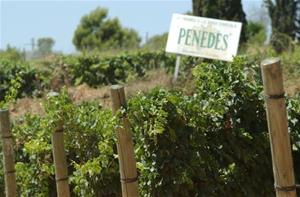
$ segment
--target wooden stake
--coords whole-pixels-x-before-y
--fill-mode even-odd
[[[70,191],[68,181],[68,171],[64,146],[64,141],[62,124],[52,135],[53,154],[55,169],[55,175],[56,181],[57,193],[58,197],[69,197],[70,195]]]
[[[17,187],[16,183],[15,166],[14,158],[13,141],[12,134],[10,124],[9,111],[7,110],[0,110],[0,119],[1,131],[3,150],[3,161],[4,165],[5,183],[5,189],[6,197],[16,197],[17,195]]]
[[[269,135],[271,147],[272,158],[274,179],[275,181],[276,197],[296,197],[296,191],[294,173],[292,156],[291,149],[290,139],[288,129],[287,115],[284,97],[284,90],[283,85],[282,70],[279,58],[271,58],[263,61],[261,65],[262,74],[264,87],[264,91],[266,96],[266,106],[268,123]]]
[[[130,129],[129,119],[125,116],[123,116],[122,121],[122,126],[117,128],[117,147],[119,159],[120,173],[121,176],[122,194],[123,197],[139,197],[138,190],[138,184],[137,175],[136,162],[134,154],[132,135]],[[124,91],[124,87],[117,85],[112,85],[111,88],[112,107],[114,114],[122,107],[126,107],[125,95]]]

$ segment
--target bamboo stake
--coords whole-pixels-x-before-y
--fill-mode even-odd
[[[296,197],[296,190],[292,157],[290,140],[288,130],[287,114],[286,109],[284,97],[284,93],[282,73],[282,69],[280,65],[280,58],[273,58],[262,61],[261,66],[264,87],[264,91],[266,95],[266,105],[268,124],[270,142],[271,148],[274,178],[275,182],[276,196],[279,197]]]
[[[16,197],[17,195],[17,187],[16,182],[15,167],[13,147],[13,141],[11,129],[10,124],[9,111],[7,110],[0,110],[0,117],[1,133],[3,145],[3,161],[4,165],[5,183],[5,187],[6,197]]]
[[[139,197],[138,190],[138,182],[137,175],[136,162],[134,154],[132,135],[130,130],[130,126],[128,118],[123,116],[122,121],[122,127],[117,127],[117,147],[119,158],[120,174],[121,176],[122,194],[123,197]],[[112,107],[114,114],[122,107],[126,106],[124,87],[117,85],[112,85],[111,88]]]
[[[64,142],[63,131],[62,125],[59,126],[61,127],[57,129],[52,135],[53,154],[55,169],[55,175],[56,181],[57,193],[58,197],[69,197],[70,195],[70,191],[68,181],[68,171],[64,146]]]

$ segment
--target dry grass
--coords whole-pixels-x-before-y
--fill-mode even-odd
[[[249,44],[244,52],[247,56],[251,56],[258,57],[262,59],[264,59],[272,57],[279,57],[281,60],[281,64],[283,68],[284,81],[284,85],[285,91],[289,96],[294,96],[295,94],[300,93],[300,75],[299,77],[300,69],[300,46],[298,45],[292,46],[293,50],[288,50],[284,52],[281,54],[276,54],[276,53],[269,45],[265,45]]]
[[[10,106],[10,110],[12,119],[14,119],[17,117],[25,115],[26,113],[35,114],[40,114],[40,115],[44,114],[44,110],[42,105],[43,101],[43,99],[24,98],[20,99],[18,99],[15,103]]]
[[[159,87],[168,88],[172,87],[172,76],[171,74],[167,74],[164,70],[154,70],[149,72],[148,72],[146,76],[142,79],[138,79],[140,80],[130,82],[125,85],[126,94],[129,96],[131,96],[141,91],[142,92],[147,92],[152,89],[156,87]]]
[[[289,96],[293,96],[297,94],[298,93],[300,93],[300,78],[294,78],[292,79],[288,79],[284,81],[284,87],[285,91]]]

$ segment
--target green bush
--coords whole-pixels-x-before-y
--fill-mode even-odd
[[[25,59],[25,53],[20,52],[17,48],[13,47],[12,47],[9,45],[8,44],[6,50],[0,50],[0,59],[7,59],[13,61],[21,61]]]
[[[54,169],[51,148],[51,134],[57,127],[60,121],[64,123],[65,143],[71,185],[73,195],[80,196],[115,196],[120,193],[120,189],[117,158],[114,156],[115,150],[115,138],[113,132],[115,121],[110,111],[101,109],[101,107],[93,103],[83,103],[77,106],[71,102],[64,91],[59,97],[54,97],[49,99],[45,106],[46,113],[45,117],[27,115],[21,120],[15,124],[13,132],[16,137],[16,162],[17,178],[20,196],[47,196],[55,193]]]
[[[63,64],[67,65],[68,74],[71,78],[72,83],[76,85],[80,84],[85,83],[91,86],[97,86],[101,85],[114,84],[120,82],[124,82],[130,79],[144,76],[145,72],[152,69],[159,68],[165,68],[168,72],[175,64],[175,57],[167,55],[166,53],[161,51],[162,52],[139,52],[135,54],[125,54],[113,57],[108,57],[104,58],[97,54],[93,53],[89,54],[85,54],[77,56],[66,56],[61,58],[58,64]]]
[[[176,92],[170,92],[158,89],[147,95],[139,95],[129,101],[129,112],[135,133],[137,155],[141,172],[141,178],[140,185],[143,196],[273,196],[273,180],[270,149],[267,133],[267,124],[258,65],[250,64],[243,58],[236,58],[233,63],[215,62],[201,64],[194,69],[197,91],[191,98]],[[299,166],[299,145],[300,97],[286,101],[290,115],[289,120],[290,129],[293,137],[295,166]],[[300,175],[296,169],[296,176],[299,181]],[[255,180],[252,179],[255,173]]]
[[[275,51],[280,54],[281,53],[285,51],[292,51],[294,50],[293,41],[289,35],[275,31],[275,32],[272,33],[272,37],[271,38],[270,43]]]
[[[17,96],[20,97],[26,95],[31,95],[35,90],[39,89],[39,86],[40,82],[37,77],[39,76],[39,74],[36,69],[35,69],[28,64],[29,63],[18,61],[12,61],[5,59],[0,59],[0,100],[3,100],[9,89],[12,84],[12,81],[19,77],[20,81],[20,87],[19,87]]]
[[[249,21],[246,26],[246,34],[249,43],[256,43],[261,45],[265,42],[266,38],[266,30],[263,24],[262,24],[258,22]]]
[[[294,97],[295,98],[290,99],[288,103],[287,102],[288,115],[289,125],[289,129],[291,132],[292,146],[292,150],[294,162],[295,177],[296,181],[294,182],[299,183],[300,181],[300,170],[298,166],[300,165],[300,101],[300,94],[299,94]]]
[[[15,149],[18,192],[21,196],[56,196],[55,182],[53,161],[51,149],[51,134],[57,128],[59,123],[63,121],[64,127],[65,144],[72,194],[74,196],[119,196],[121,188],[119,180],[114,131],[115,119],[112,115],[111,111],[102,109],[102,107],[95,103],[83,103],[79,105],[73,104],[64,90],[59,97],[50,97],[45,104],[46,115],[43,117],[36,115],[27,115],[23,118],[18,120],[14,123],[13,132],[16,144]],[[2,178],[0,181],[0,196],[4,195],[4,184]],[[0,167],[2,170],[2,156],[0,159]],[[3,169],[0,173],[3,177]]]
[[[202,64],[195,68],[194,73],[197,85],[197,93],[190,98],[179,93],[174,93],[161,90],[157,90],[147,95],[139,95],[129,101],[129,111],[135,133],[137,153],[141,166],[141,185],[143,196],[225,196],[237,194],[236,196],[264,196],[272,194],[273,188],[271,163],[269,145],[267,139],[267,129],[262,97],[260,95],[262,87],[253,80],[257,75],[255,66],[247,65],[243,59],[236,59],[234,63],[215,62]],[[252,173],[256,173],[256,182],[252,178]]]
[[[13,82],[11,81],[19,77],[21,86],[18,89],[17,97],[20,97],[28,95],[40,95],[44,91],[50,88],[56,89],[56,86],[70,85],[67,81],[76,86],[85,83],[93,87],[110,84],[121,83],[134,79],[138,77],[143,77],[147,71],[159,68],[164,68],[167,72],[172,71],[175,64],[175,56],[169,55],[162,51],[157,52],[139,52],[131,54],[124,54],[112,57],[103,57],[99,54],[95,53],[89,53],[76,56],[61,56],[55,57],[48,62],[47,60],[43,61],[28,62],[24,61],[10,60],[4,58],[0,58],[0,99],[3,100]]]
[[[149,50],[164,50],[166,46],[168,37],[168,33],[162,33],[164,34],[156,35],[155,35],[149,38],[149,40],[146,40],[146,42],[142,47]]]

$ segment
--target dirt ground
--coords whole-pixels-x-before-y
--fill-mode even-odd
[[[171,75],[162,70],[155,70],[157,71],[152,71],[148,73],[144,78],[134,81],[129,82],[124,85],[125,89],[125,93],[127,97],[129,97],[141,91],[146,92],[155,87],[160,86],[158,87],[170,88],[172,85],[171,81],[172,77]],[[69,94],[71,98],[75,103],[79,103],[85,101],[94,101],[98,102],[105,107],[110,107],[111,103],[110,102],[110,89],[109,91],[110,86],[106,86],[97,88],[92,88],[85,84],[75,87],[67,87]],[[11,115],[12,119],[25,115],[26,113],[37,114],[43,115],[44,113],[43,104],[46,98],[34,98],[27,97],[19,99],[15,103],[10,106]]]

